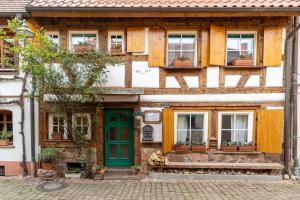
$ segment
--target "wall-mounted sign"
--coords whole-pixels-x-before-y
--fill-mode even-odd
[[[155,110],[146,110],[148,111],[144,111],[143,122],[147,124],[157,124],[161,123],[161,111]]]
[[[153,141],[153,127],[151,125],[147,125],[142,128],[143,136],[142,141]]]

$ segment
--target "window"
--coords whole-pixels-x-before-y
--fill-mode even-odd
[[[49,114],[49,125],[48,138],[51,139],[56,139],[58,138],[53,138],[54,133],[55,134],[59,134],[63,139],[67,139],[67,129],[66,116],[62,114]]]
[[[58,49],[60,41],[59,37],[59,33],[57,32],[48,32],[47,34],[49,39],[55,44],[55,49]]]
[[[256,35],[254,32],[244,33],[233,32],[229,32],[227,35],[227,55],[226,64],[228,65],[241,66],[245,65],[250,66],[254,65],[255,57],[255,41]]]
[[[195,66],[196,62],[196,33],[192,32],[190,33],[169,33],[168,35],[167,56],[167,60],[168,66],[179,67],[190,67]]]
[[[14,40],[11,38],[3,38],[5,39],[0,39],[0,56],[1,62],[0,67],[0,71],[8,71],[6,72],[16,71],[16,66],[17,58],[15,54],[8,48],[10,48],[14,47]]]
[[[10,111],[0,111],[0,133],[3,134],[5,132],[8,137],[9,140],[12,141],[13,141],[13,123],[12,112]]]
[[[188,143],[190,144],[196,142],[206,142],[207,140],[207,113],[194,112],[190,113],[178,112],[176,113],[175,114],[175,143],[180,142],[184,143]]]
[[[252,142],[252,135],[253,117],[253,113],[246,113],[242,112],[238,113],[228,113],[224,112],[219,114],[219,145],[223,143],[231,143],[235,142],[242,143],[248,143]]]
[[[121,31],[117,32],[109,32],[108,35],[108,44],[109,52],[114,53],[123,53],[125,48],[124,39],[124,33]]]
[[[86,113],[84,113],[78,114],[80,113],[73,115],[74,124],[76,131],[78,131],[82,133],[86,134],[88,139],[91,139],[91,118],[90,114]]]
[[[98,48],[97,39],[97,33],[95,32],[83,32],[85,33],[77,32],[71,32],[70,35],[70,49],[75,53],[83,53],[89,51],[91,51]]]

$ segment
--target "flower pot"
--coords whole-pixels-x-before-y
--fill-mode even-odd
[[[0,146],[8,146],[9,144],[9,140],[2,140],[1,138],[0,142]]]
[[[186,153],[190,151],[190,145],[175,145],[175,149],[176,153]]]
[[[255,150],[255,146],[239,146],[239,151],[242,152],[253,152]]]
[[[110,52],[114,54],[122,53],[122,49],[120,48],[111,48]]]
[[[132,174],[134,175],[138,174],[138,169],[131,169]]]
[[[222,145],[221,146],[221,151],[228,152],[237,152],[238,148],[237,146]]]
[[[204,145],[192,145],[192,151],[195,152],[201,152],[206,151],[206,146]]]
[[[94,48],[90,45],[85,45],[75,44],[74,47],[74,52],[77,53],[91,52],[93,49]]]
[[[253,66],[254,62],[253,63],[253,59],[236,59],[233,61],[233,65],[236,66]]]
[[[53,133],[52,135],[52,139],[55,140],[62,140],[63,139],[63,135],[58,133]]]
[[[54,168],[54,163],[42,163],[41,166],[42,164],[42,169],[50,171],[48,170],[52,170],[53,172]]]
[[[173,67],[180,67],[187,68],[192,67],[193,64],[191,59],[183,60],[178,59],[174,59],[173,62]]]

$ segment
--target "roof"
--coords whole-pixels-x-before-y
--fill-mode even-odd
[[[243,9],[247,8],[251,9],[260,8],[260,9],[265,8],[275,9],[282,8],[300,8],[300,0],[33,0],[28,6],[29,9],[62,9],[66,8],[71,9],[125,9],[133,8],[148,9],[166,9],[170,10],[175,9],[190,9],[188,8],[199,9],[220,9],[239,8]]]
[[[27,4],[28,4],[32,1],[30,0],[0,0],[0,15],[2,16],[4,15],[9,16],[18,13],[25,13],[27,12],[25,8]]]

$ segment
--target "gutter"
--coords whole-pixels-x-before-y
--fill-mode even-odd
[[[31,172],[33,177],[36,177],[36,162],[35,139],[35,113],[34,104],[35,100],[36,84],[35,79],[36,78],[32,77],[32,91],[30,97],[30,112],[31,130],[31,162],[32,160],[31,167]]]
[[[171,12],[189,12],[193,11],[197,12],[210,13],[226,12],[233,13],[243,13],[248,12],[252,13],[261,12],[274,12],[278,13],[289,12],[299,12],[300,14],[300,7],[280,7],[274,8],[268,7],[253,7],[249,8],[243,7],[191,7],[184,7],[180,8],[176,7],[124,7],[34,7],[28,6],[24,8],[29,12],[32,11],[87,11],[107,11],[109,12],[114,11],[133,12],[143,12],[148,11]]]
[[[27,12],[21,13],[23,12],[0,12],[0,17],[10,17],[20,15],[23,17],[31,17],[31,14]]]

